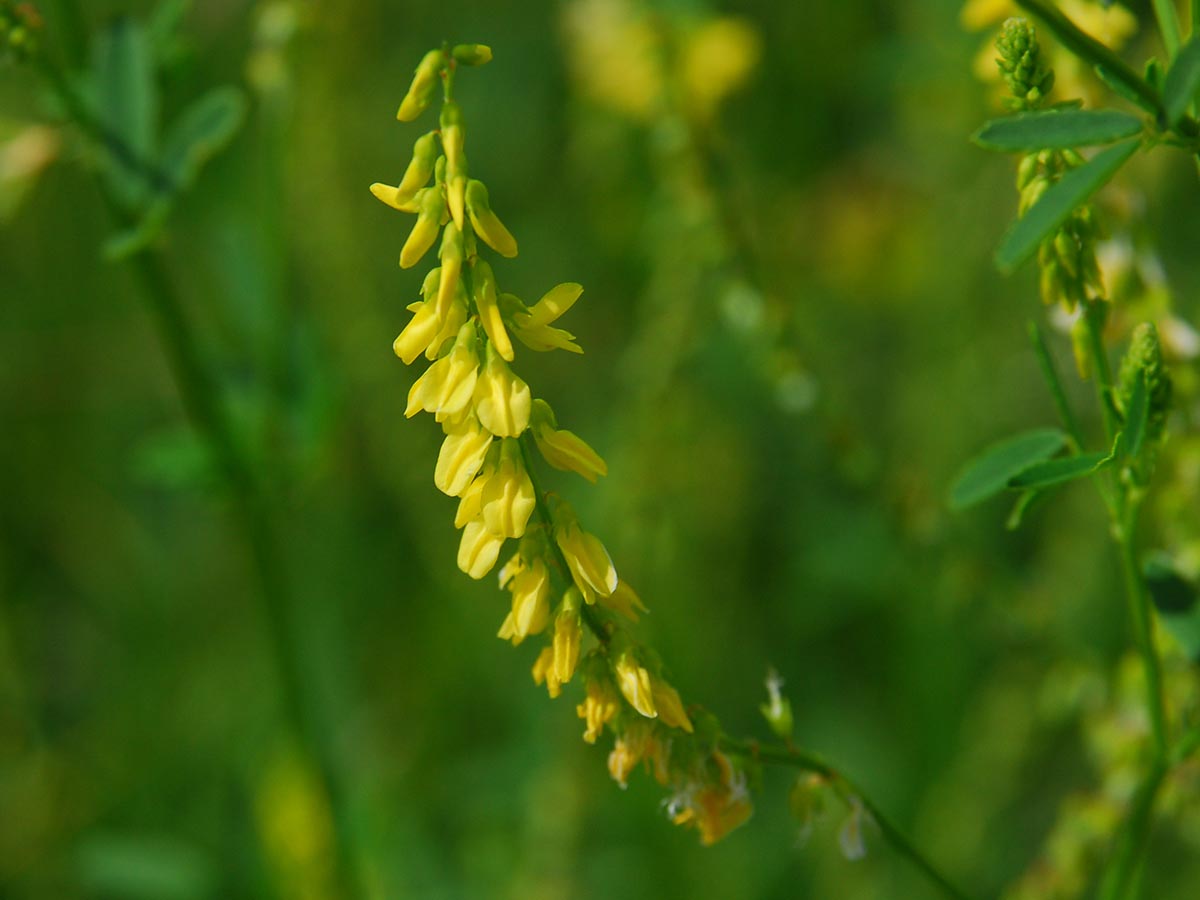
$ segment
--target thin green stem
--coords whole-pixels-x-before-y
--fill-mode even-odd
[[[1181,43],[1181,30],[1175,0],[1153,0],[1154,11],[1167,53],[1168,61],[1173,60],[1177,54]]]
[[[1110,864],[1102,883],[1099,896],[1101,900],[1120,900],[1125,897],[1141,862],[1148,842],[1154,805],[1161,785],[1170,768],[1162,761],[1157,759],[1134,795],[1129,815],[1123,826]]]
[[[1168,730],[1160,661],[1156,645],[1151,614],[1151,603],[1137,562],[1134,544],[1136,528],[1137,503],[1127,501],[1124,519],[1118,533],[1124,582],[1138,649],[1143,661],[1147,711],[1150,719],[1156,761],[1164,761],[1168,755]]]
[[[1186,761],[1193,754],[1200,749],[1200,727],[1195,727],[1184,735],[1179,741],[1172,755],[1172,760],[1175,765]]]
[[[305,654],[299,637],[286,572],[268,503],[249,458],[234,436],[235,432],[219,399],[217,380],[210,372],[163,261],[154,251],[144,251],[133,256],[130,263],[164,349],[187,416],[207,444],[229,490],[234,517],[250,553],[279,682],[285,717],[291,732],[312,763],[330,804],[335,840],[335,869],[347,896],[361,896],[347,806],[334,753],[315,696],[305,678]],[[170,179],[135,152],[91,113],[61,69],[45,53],[38,57],[38,68],[74,124],[111,152],[120,163],[145,178],[157,191],[174,190]],[[135,224],[101,185],[101,193],[114,219],[124,228]]]
[[[862,789],[842,772],[817,754],[799,749],[768,746],[722,738],[721,745],[723,749],[766,763],[787,766],[818,774],[827,779],[845,796],[856,797],[875,822],[890,845],[941,890],[946,896],[959,900],[968,900],[969,896],[940,871],[915,845],[900,827],[896,825]]]
[[[181,304],[159,255],[144,251],[132,257],[131,264],[154,321],[188,417],[209,446],[229,488],[235,520],[250,551],[271,646],[288,726],[313,764],[327,796],[332,814],[338,877],[343,881],[349,896],[361,896],[346,800],[333,748],[311,686],[305,677],[305,658],[282,556],[265,495],[220,403],[215,378],[209,373]]]
[[[1038,325],[1030,320],[1028,327],[1028,333],[1045,380],[1051,393],[1056,408],[1060,418],[1075,445],[1075,452],[1082,452],[1085,446],[1082,429],[1068,401],[1062,384]]]
[[[1107,439],[1111,446],[1120,427],[1113,401],[1113,378],[1102,336],[1100,318],[1103,314],[1103,300],[1094,300],[1089,302],[1082,312],[1087,342],[1087,348],[1098,400],[1102,413]]]

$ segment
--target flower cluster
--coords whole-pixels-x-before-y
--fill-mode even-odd
[[[625,626],[645,610],[636,592],[620,577],[602,541],[582,527],[573,509],[558,497],[538,491],[532,464],[537,455],[554,469],[574,472],[591,482],[608,473],[604,461],[582,438],[560,427],[554,412],[512,368],[517,343],[535,351],[583,352],[572,334],[554,325],[580,298],[580,284],[558,284],[532,305],[501,289],[491,265],[480,255],[480,242],[505,258],[517,255],[517,242],[492,209],[486,185],[469,174],[462,112],[453,98],[454,79],[460,65],[480,65],[492,59],[488,46],[469,44],[429,51],[422,60],[396,117],[411,122],[431,106],[440,87],[443,98],[438,129],[419,137],[399,185],[373,184],[372,193],[390,207],[417,217],[400,255],[401,268],[413,268],[436,243],[440,262],[424,279],[420,299],[408,307],[413,315],[394,342],[395,353],[408,365],[423,356],[432,363],[410,388],[406,416],[429,411],[446,433],[433,475],[438,490],[459,500],[454,525],[462,530],[457,560],[460,570],[477,580],[495,570],[507,541],[517,541],[515,552],[498,569],[498,582],[512,600],[497,635],[517,646],[530,636],[547,635],[531,672],[553,699],[579,673],[585,696],[577,708],[587,742],[595,743],[607,727],[615,741],[608,763],[613,777],[621,786],[640,763],[673,792],[669,807],[674,822],[696,826],[704,843],[713,842],[748,818],[751,812],[745,775],[717,746],[719,730],[713,723],[701,736],[653,651],[637,643]],[[586,633],[595,644],[584,653]]]
[[[1048,305],[1060,304],[1068,313],[1105,293],[1096,254],[1099,229],[1092,204],[1083,204],[1071,214],[1058,230],[1046,238],[1039,247],[1040,287],[1043,302]],[[1004,24],[996,43],[997,65],[1012,93],[1012,104],[1019,112],[1041,109],[1054,82],[1054,72],[1046,65],[1032,25],[1022,18],[1010,18]],[[1021,194],[1019,212],[1022,216],[1068,171],[1083,164],[1083,158],[1073,150],[1040,150],[1022,157],[1018,168],[1017,186]]]

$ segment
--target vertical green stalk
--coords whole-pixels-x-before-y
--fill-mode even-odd
[[[344,897],[362,896],[346,800],[335,757],[314,691],[305,678],[305,658],[284,565],[268,502],[250,461],[239,444],[219,398],[217,380],[208,369],[192,329],[161,258],[154,251],[144,251],[131,258],[130,265],[150,311],[186,413],[209,448],[229,490],[234,518],[248,548],[259,588],[255,593],[261,602],[288,727],[314,767],[330,807],[335,840],[334,867]],[[78,95],[61,68],[43,52],[35,62],[69,118],[79,128],[158,190],[172,190],[173,186],[152,163],[140,158],[103,126]],[[100,184],[101,193],[114,219],[126,228],[135,224]],[[63,2],[65,24],[79,26],[78,4]]]
[[[1030,320],[1028,327],[1028,333],[1045,380],[1051,393],[1058,414],[1075,446],[1074,451],[1078,453],[1083,451],[1085,444],[1081,427],[1069,403],[1060,379],[1038,325]]]
[[[351,825],[348,815],[346,799],[331,743],[315,694],[304,675],[305,658],[280,547],[266,499],[250,464],[239,445],[218,397],[215,381],[205,365],[193,333],[159,255],[146,250],[130,260],[164,348],[187,415],[208,444],[229,488],[235,520],[250,552],[279,683],[288,726],[315,768],[330,805],[335,843],[335,870],[349,897],[360,896]]]
[[[1119,550],[1124,586],[1137,648],[1142,661],[1145,684],[1145,706],[1151,729],[1152,757],[1149,770],[1135,795],[1101,886],[1100,900],[1120,900],[1125,897],[1143,857],[1149,839],[1154,807],[1161,784],[1169,769],[1168,727],[1160,661],[1155,642],[1149,596],[1137,561],[1136,534],[1139,500],[1131,487],[1118,478],[1113,481],[1117,494],[1115,506],[1105,490],[1101,491],[1110,512],[1111,532]],[[1084,311],[1088,353],[1109,439],[1113,440],[1120,425],[1114,405],[1112,376],[1099,328],[1099,307],[1094,304]]]
[[[1177,54],[1181,43],[1181,29],[1175,4],[1175,0],[1153,0],[1154,11],[1167,53],[1168,61],[1173,60]],[[1195,4],[1195,0],[1193,0],[1193,8]]]

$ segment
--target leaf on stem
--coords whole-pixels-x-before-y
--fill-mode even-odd
[[[1064,149],[1108,143],[1138,134],[1142,129],[1142,121],[1133,115],[1114,110],[1052,109],[1025,113],[986,122],[971,138],[976,144],[986,149],[1007,152],[1024,152],[1048,149]]]
[[[1011,488],[1024,489],[1042,489],[1092,475],[1104,468],[1112,462],[1113,457],[1111,453],[1095,452],[1047,460],[1032,465],[1010,479],[1007,486]]]
[[[1139,140],[1131,139],[1108,148],[1080,167],[1072,170],[1046,191],[1027,213],[1012,225],[996,255],[996,262],[1001,271],[1010,272],[1030,257],[1044,239],[1056,230],[1073,212],[1110,179],[1141,145]]]
[[[145,167],[155,156],[159,109],[159,99],[154,69],[154,59],[142,25],[130,18],[117,18],[96,37],[91,76],[97,115],[107,133],[104,173],[110,188],[125,207],[134,209],[154,186]]]
[[[965,466],[951,487],[949,501],[951,508],[957,510],[965,509],[1004,491],[1009,485],[1010,480],[1035,464],[1048,459],[1061,450],[1067,444],[1067,436],[1058,429],[1049,428],[1030,431],[991,446]]]
[[[1145,437],[1149,411],[1149,398],[1144,371],[1139,371],[1125,411],[1125,426],[1123,430],[1123,455],[1130,458],[1137,456],[1141,450]]]
[[[1200,34],[1192,38],[1181,50],[1167,73],[1163,87],[1163,100],[1168,124],[1174,127],[1184,115],[1200,89]]]

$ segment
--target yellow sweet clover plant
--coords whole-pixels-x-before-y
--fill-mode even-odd
[[[409,390],[406,416],[429,411],[446,434],[433,474],[436,487],[459,502],[453,524],[462,531],[457,566],[475,580],[495,574],[511,598],[497,635],[517,646],[531,637],[544,641],[531,675],[555,699],[572,680],[582,682],[582,701],[575,706],[589,744],[611,735],[608,771],[622,788],[639,765],[669,792],[664,806],[672,822],[696,829],[703,844],[713,844],[752,816],[751,788],[764,762],[801,769],[788,800],[803,831],[832,793],[847,809],[839,840],[847,857],[858,858],[865,850],[864,835],[877,832],[951,897],[964,897],[854,783],[825,760],[791,744],[792,713],[777,676],[769,676],[764,718],[785,744],[772,746],[730,738],[712,714],[682,699],[659,656],[630,629],[645,608],[636,591],[622,579],[602,541],[584,527],[568,503],[541,488],[536,468],[542,464],[595,482],[608,472],[604,461],[586,441],[560,425],[557,415],[514,370],[518,350],[583,352],[574,335],[557,326],[584,292],[580,284],[557,284],[532,304],[501,288],[485,249],[511,259],[518,243],[493,210],[487,188],[469,170],[463,117],[453,92],[460,67],[486,64],[493,54],[486,45],[464,44],[429,51],[421,60],[396,116],[402,123],[415,120],[441,96],[439,127],[419,137],[399,184],[372,184],[371,193],[390,207],[417,217],[399,254],[401,268],[414,268],[436,244],[440,263],[425,275],[411,318],[394,341],[394,352],[408,365],[423,357],[430,363]]]

